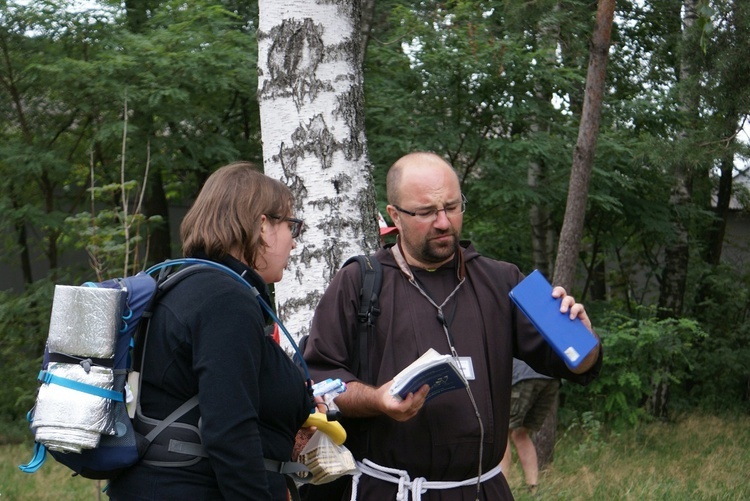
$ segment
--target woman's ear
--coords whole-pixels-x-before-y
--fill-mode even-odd
[[[266,215],[262,214],[261,217],[261,222],[259,230],[261,235],[263,235],[267,230],[267,225],[270,224]]]

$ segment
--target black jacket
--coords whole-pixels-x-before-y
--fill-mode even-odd
[[[178,421],[200,426],[204,447],[210,456],[193,466],[176,468],[158,468],[139,464],[111,483],[109,491],[111,497],[118,499],[219,499],[286,500],[286,489],[283,476],[265,471],[263,458],[287,462],[290,458],[296,432],[309,415],[310,405],[303,377],[285,352],[265,332],[267,319],[257,300],[248,288],[224,272],[212,270],[187,276],[163,297],[155,309],[147,344],[142,372],[141,409],[145,416],[162,419],[195,394],[199,394],[199,407]],[[223,263],[244,276],[268,304],[268,290],[259,275],[233,258],[226,258]]]

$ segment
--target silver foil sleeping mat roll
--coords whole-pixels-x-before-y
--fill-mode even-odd
[[[118,289],[56,285],[53,301],[47,345],[50,352],[67,354],[84,358],[88,357],[113,358],[117,335],[121,321],[123,300],[125,292]]]
[[[59,353],[83,360],[89,358],[114,359],[116,343],[121,321],[125,292],[118,289],[56,285],[54,295],[47,344],[49,353]],[[45,444],[49,449],[74,452],[98,446],[101,434],[115,434],[115,403],[109,399],[53,383],[41,384],[37,397],[32,424],[35,431],[36,441]],[[47,371],[53,375],[105,389],[112,390],[114,386],[114,374],[111,368],[94,365],[90,367],[74,363],[49,362]]]
[[[36,441],[43,443],[50,449],[79,453],[81,449],[97,447],[102,434],[115,434],[115,424],[114,402],[109,399],[55,384],[42,384],[38,391],[32,426],[34,428]],[[108,390],[113,390],[114,382],[112,369],[93,366],[87,373],[81,365],[51,362],[47,370],[54,375]]]

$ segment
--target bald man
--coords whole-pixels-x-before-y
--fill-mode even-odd
[[[481,256],[469,242],[460,240],[466,202],[455,169],[439,156],[429,152],[415,152],[396,160],[386,177],[388,212],[398,230],[398,240],[373,255],[382,263],[384,276],[379,300],[381,311],[368,349],[369,379],[357,374],[352,362],[356,349],[358,295],[362,284],[358,266],[346,266],[333,279],[317,307],[304,356],[314,379],[340,378],[347,383],[347,391],[334,400],[345,417],[344,423],[349,435],[346,444],[357,460],[360,471],[340,498],[379,501],[402,499],[457,501],[477,499],[495,501],[514,499],[500,467],[508,436],[512,362],[514,355],[541,373],[585,384],[595,378],[602,363],[598,346],[574,371],[561,360],[509,299],[508,292],[525,277],[515,265]],[[427,384],[401,401],[388,393],[394,376],[430,348],[455,357],[469,383],[467,388],[446,392],[426,402]],[[562,300],[561,311],[579,319],[591,330],[591,323],[583,307],[558,286],[551,293]]]

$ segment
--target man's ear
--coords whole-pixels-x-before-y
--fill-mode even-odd
[[[394,225],[400,229],[400,221],[399,217],[400,215],[398,211],[394,206],[389,204],[389,205],[385,206],[391,220],[393,221]]]

